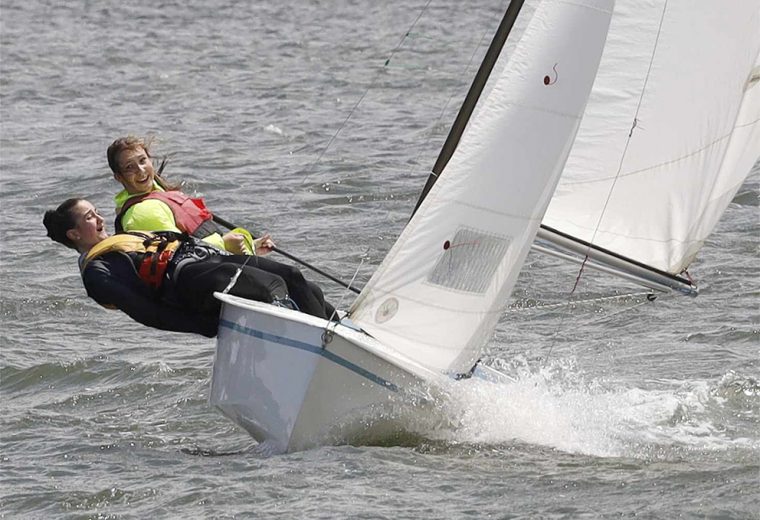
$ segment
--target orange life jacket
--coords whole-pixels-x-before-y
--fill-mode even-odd
[[[182,192],[174,191],[155,191],[141,195],[132,196],[126,200],[115,220],[115,227],[117,234],[124,231],[121,221],[127,210],[136,204],[144,200],[151,199],[159,200],[169,206],[174,217],[176,227],[181,231],[200,238],[204,238],[219,230],[213,222],[213,214],[206,207],[203,199],[190,197]]]

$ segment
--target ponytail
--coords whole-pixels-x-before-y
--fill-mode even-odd
[[[47,230],[47,236],[53,240],[64,245],[69,248],[76,249],[76,247],[72,240],[67,236],[67,231],[76,227],[76,222],[72,211],[75,206],[84,199],[76,198],[70,198],[65,201],[54,210],[47,210],[44,215],[43,223]]]

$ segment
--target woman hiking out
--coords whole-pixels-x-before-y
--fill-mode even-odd
[[[136,231],[109,236],[102,218],[93,204],[84,199],[73,198],[67,200],[55,209],[46,211],[43,221],[50,238],[80,253],[79,265],[84,285],[88,295],[101,305],[121,310],[140,323],[164,330],[198,333],[210,337],[216,336],[220,304],[213,294],[229,288],[229,293],[248,299],[289,306],[288,288],[281,277],[258,269],[250,264],[251,257],[227,254],[212,246],[185,234],[170,232],[153,233]],[[272,245],[267,236],[254,242],[258,254],[266,254]],[[320,308],[302,309],[322,318],[326,317]],[[239,271],[240,275],[230,284]]]
[[[124,188],[115,198],[117,213],[115,225],[117,232],[136,230],[185,232],[218,248],[234,254],[256,254],[251,248],[252,238],[248,232],[239,228],[224,234],[213,220],[213,215],[206,207],[202,199],[192,198],[178,190],[176,186],[169,185],[160,177],[167,161],[161,161],[158,171],[154,169],[149,142],[132,136],[117,138],[107,149],[107,160],[115,178]],[[285,281],[289,295],[300,309],[310,314],[332,317],[335,309],[325,301],[322,290],[315,284],[306,280],[300,270],[292,266],[256,256],[249,263],[262,271],[277,275]]]

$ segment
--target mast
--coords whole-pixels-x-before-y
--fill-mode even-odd
[[[413,216],[445,167],[455,150],[474,109],[511,30],[523,5],[524,0],[511,0],[509,5],[469,90],[433,168],[432,172],[429,176],[413,211]]]

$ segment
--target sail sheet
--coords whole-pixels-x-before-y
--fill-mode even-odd
[[[708,0],[618,0],[598,73],[578,135],[555,194],[546,213],[544,224],[561,232],[668,273],[677,274],[688,266],[760,155],[760,3],[756,0],[733,0],[727,3]]]
[[[354,321],[384,344],[431,368],[457,373],[469,370],[497,323],[551,197],[577,131],[597,69],[613,8],[613,0],[545,1],[540,4],[508,62],[501,56],[485,90],[454,154],[439,178],[349,312]]]

